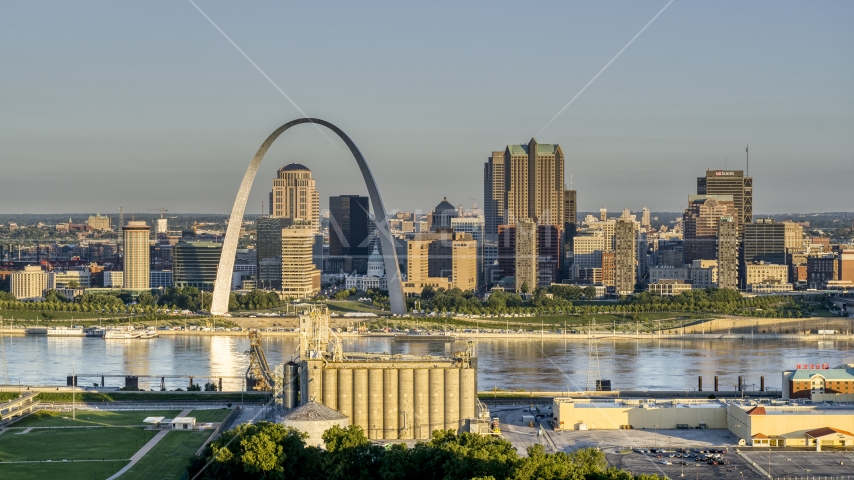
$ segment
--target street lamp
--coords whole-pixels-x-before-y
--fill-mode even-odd
[[[657,448],[657,429],[658,425],[656,423],[654,426],[654,448],[658,449]]]

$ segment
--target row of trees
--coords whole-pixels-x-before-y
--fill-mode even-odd
[[[195,287],[169,287],[162,291],[142,292],[136,297],[128,292],[114,293],[86,293],[71,300],[55,290],[48,290],[41,302],[21,302],[9,293],[0,291],[0,309],[24,311],[55,311],[115,314],[149,314],[161,312],[165,310],[209,310],[212,298],[211,292],[201,291]],[[285,303],[276,293],[256,290],[243,295],[230,294],[229,310],[253,310],[273,308],[281,306]]]
[[[372,444],[359,426],[333,427],[323,434],[326,451],[305,444],[306,435],[279,424],[260,422],[256,424],[245,424],[226,432],[206,448],[202,456],[192,461],[189,471],[191,477],[201,471],[200,478],[212,480],[217,479],[370,480],[559,480],[652,480],[660,478],[656,475],[636,475],[608,466],[603,453],[595,449],[583,449],[570,453],[547,454],[541,444],[527,448],[528,457],[520,457],[510,442],[500,438],[469,433],[455,434],[452,430],[434,432],[432,439],[409,448],[404,444],[395,444],[385,447]]]
[[[456,288],[448,290],[425,287],[419,300],[407,299],[409,309],[419,308],[428,311],[483,315],[534,313],[543,315],[628,314],[661,312],[682,313],[714,313],[742,315],[790,317],[808,316],[809,310],[787,296],[769,296],[745,298],[736,290],[714,288],[691,290],[672,297],[662,297],[645,291],[612,304],[577,305],[572,302],[595,298],[595,289],[591,287],[584,288],[567,285],[555,285],[550,288],[536,288],[526,302],[518,293],[498,291],[492,292],[486,300],[480,300],[471,292],[464,292]]]

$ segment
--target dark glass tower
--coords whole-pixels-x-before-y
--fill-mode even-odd
[[[330,257],[339,256],[350,256],[353,260],[353,269],[361,274],[365,274],[367,270],[367,258],[370,253],[369,248],[369,198],[357,195],[341,195],[330,197],[329,204],[330,213],[329,222],[329,253]]]

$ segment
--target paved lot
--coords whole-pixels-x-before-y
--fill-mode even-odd
[[[854,480],[854,455],[851,451],[843,452],[828,452],[786,451],[774,450],[770,455],[770,472],[773,478],[817,478],[831,477],[837,480]],[[744,455],[767,471],[769,467],[769,451],[753,451],[744,453]]]
[[[731,452],[724,456],[731,463],[727,465],[709,465],[703,462],[696,462],[691,459],[686,460],[687,465],[678,464],[683,459],[669,458],[657,458],[652,454],[634,453],[624,454],[606,452],[606,457],[611,464],[619,468],[631,471],[635,474],[657,474],[673,479],[680,478],[683,473],[686,479],[694,479],[743,478],[753,480],[761,480],[767,478],[751,468],[746,460]],[[673,465],[663,465],[664,460],[672,461]]]

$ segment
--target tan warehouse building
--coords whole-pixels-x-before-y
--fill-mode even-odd
[[[680,399],[676,400],[618,399],[611,401],[593,401],[588,399],[556,398],[554,402],[554,426],[558,430],[629,429],[656,429],[661,430],[687,428],[727,429],[738,437],[739,444],[770,447],[799,446],[821,447],[854,445],[854,435],[848,432],[854,431],[854,410],[849,406],[837,407],[818,405],[803,405],[783,400],[767,401],[761,404],[754,401],[729,401]]]

